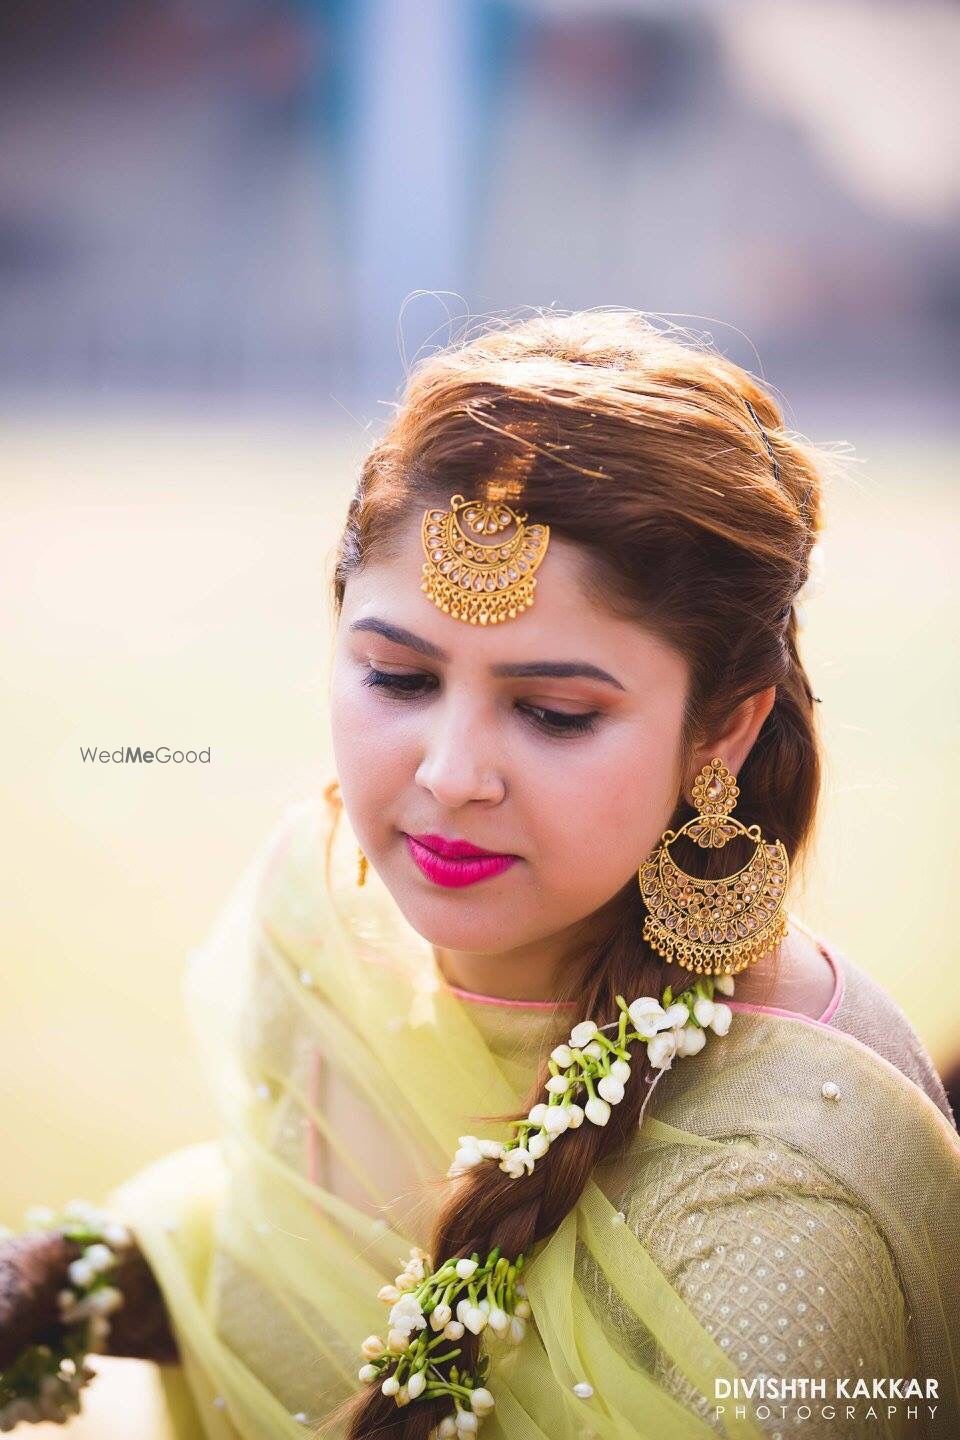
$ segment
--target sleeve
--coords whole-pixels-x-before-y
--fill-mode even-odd
[[[854,1440],[878,1423],[866,1418],[867,1400],[837,1398],[836,1379],[908,1376],[913,1372],[907,1305],[890,1248],[871,1216],[823,1170],[785,1145],[764,1139],[744,1141],[720,1154],[679,1155],[674,1147],[647,1168],[644,1183],[627,1212],[627,1221],[718,1345],[729,1354],[736,1372],[745,1379],[823,1380],[823,1394],[770,1399],[755,1417],[762,1430],[783,1437],[802,1426],[804,1436]],[[661,1356],[654,1361],[657,1378],[680,1400],[719,1426],[716,1405],[738,1403],[695,1396],[680,1372]],[[904,1402],[890,1418],[883,1401],[880,1418],[889,1424],[871,1432],[896,1437],[910,1430]],[[797,1409],[807,1403],[812,1413],[797,1418]]]

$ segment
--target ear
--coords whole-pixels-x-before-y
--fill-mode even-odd
[[[697,747],[691,760],[691,767],[685,779],[684,797],[690,800],[693,782],[702,768],[717,756],[735,776],[749,754],[760,730],[776,699],[776,686],[771,686],[750,697],[737,708],[724,731]]]

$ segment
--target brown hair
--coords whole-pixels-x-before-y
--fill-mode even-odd
[[[809,553],[821,524],[821,476],[825,453],[784,428],[777,404],[750,374],[704,345],[632,310],[604,309],[567,313],[549,312],[491,325],[418,363],[387,431],[365,460],[339,547],[333,582],[338,615],[348,579],[416,513],[459,492],[472,497],[495,475],[523,473],[522,509],[586,551],[590,587],[614,612],[633,618],[676,647],[688,662],[690,678],[677,771],[684,775],[695,743],[719,731],[741,701],[774,684],[776,700],[737,776],[737,818],[782,841],[794,868],[808,843],[815,819],[821,768],[812,689],[798,654],[793,598],[806,579]],[[529,1255],[575,1205],[595,1167],[633,1132],[652,1076],[638,1064],[606,1126],[583,1125],[552,1146],[528,1175],[511,1180],[494,1164],[479,1165],[448,1186],[429,1249],[436,1262],[500,1247],[506,1256]],[[660,961],[641,938],[645,912],[638,884],[615,897],[612,926],[558,1000],[579,996],[582,1013],[601,1024],[619,1017],[615,995],[659,994]],[[351,1440],[377,1435],[423,1440],[450,1408],[448,1399],[418,1400],[400,1409],[374,1385],[347,1403]],[[683,864],[702,876],[728,874],[733,856],[688,845]],[[481,1341],[465,1331],[460,1367],[474,1368]],[[525,1117],[549,1079],[545,1064],[522,1110],[506,1119]],[[675,829],[695,812],[680,794],[669,825]]]

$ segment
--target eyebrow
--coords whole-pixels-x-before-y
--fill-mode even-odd
[[[490,666],[491,673],[496,677],[547,678],[566,678],[583,677],[602,681],[624,691],[625,686],[610,673],[588,661],[529,661],[531,662],[501,663]],[[388,640],[416,651],[429,658],[443,662],[450,660],[448,652],[408,630],[377,617],[367,616],[352,622],[349,628],[351,633],[362,631],[378,634]]]

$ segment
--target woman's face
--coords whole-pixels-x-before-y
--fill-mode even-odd
[[[494,955],[574,934],[634,876],[668,824],[680,790],[679,742],[688,668],[679,653],[635,623],[617,617],[589,602],[581,584],[585,556],[576,546],[554,535],[539,570],[534,606],[494,628],[468,625],[439,611],[421,590],[420,511],[406,527],[392,557],[372,560],[348,581],[334,649],[331,707],[335,761],[345,808],[359,843],[411,926],[436,947]],[[474,880],[480,866],[461,861],[436,862],[410,836],[444,837],[517,858],[505,868]]]

